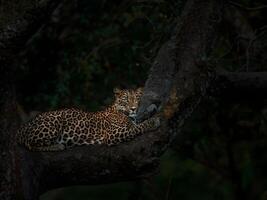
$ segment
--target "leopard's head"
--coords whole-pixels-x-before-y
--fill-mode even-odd
[[[115,88],[114,91],[115,96],[115,100],[114,105],[116,110],[122,112],[129,117],[133,119],[135,119],[139,102],[143,92],[143,88],[139,88],[134,90],[123,90]]]

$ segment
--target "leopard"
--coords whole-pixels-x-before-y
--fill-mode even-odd
[[[139,103],[143,92],[143,87],[135,89],[123,89],[115,88],[113,91],[115,97],[113,103],[102,110],[94,112],[90,112],[85,110],[74,108],[68,108],[40,113],[40,114],[21,126],[17,132],[17,140],[20,145],[22,145],[31,151],[62,151],[76,146],[101,144],[109,146],[115,145],[132,140],[136,137],[146,132],[153,131],[159,128],[160,124],[160,117],[156,116],[150,118],[140,123],[136,123],[135,119]]]

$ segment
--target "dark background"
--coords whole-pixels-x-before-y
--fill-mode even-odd
[[[174,22],[181,14],[185,1],[164,1],[158,0],[152,1],[141,1],[119,0],[115,1],[97,0],[93,1],[83,0],[63,1],[48,23],[29,41],[25,49],[16,62],[19,67],[19,73],[15,74],[17,97],[20,116],[22,121],[26,121],[39,112],[57,109],[65,107],[77,107],[91,111],[99,110],[112,101],[112,91],[114,87],[129,88],[143,85],[147,77],[148,71],[159,48],[164,41],[168,39],[174,27]],[[267,162],[266,133],[267,108],[266,90],[259,94],[242,96],[233,94],[221,95],[207,95],[191,119],[186,123],[183,134],[179,135],[173,145],[162,157],[160,173],[150,179],[133,182],[96,186],[78,186],[51,191],[42,196],[40,200],[101,199],[146,199],[157,200],[180,199],[184,200],[199,199],[207,200],[242,199],[267,199],[267,183],[266,174]],[[267,30],[266,25],[266,2],[262,0],[238,0],[228,3],[239,11],[241,15],[231,15],[230,21],[239,21],[242,34],[237,34],[232,26],[228,23],[223,24],[215,49],[210,56],[206,58],[212,66],[235,72],[248,71],[266,71]]]

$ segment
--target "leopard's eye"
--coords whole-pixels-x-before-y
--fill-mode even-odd
[[[137,95],[136,97],[137,101],[140,101],[141,97],[141,95]]]

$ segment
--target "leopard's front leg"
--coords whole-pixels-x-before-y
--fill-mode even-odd
[[[158,117],[153,117],[141,123],[137,124],[134,123],[129,121],[125,126],[118,128],[114,131],[108,134],[107,135],[106,141],[105,141],[108,146],[113,145],[121,143],[125,141],[128,141],[134,138],[138,135],[142,134],[146,132],[156,130],[160,125],[160,118]]]

